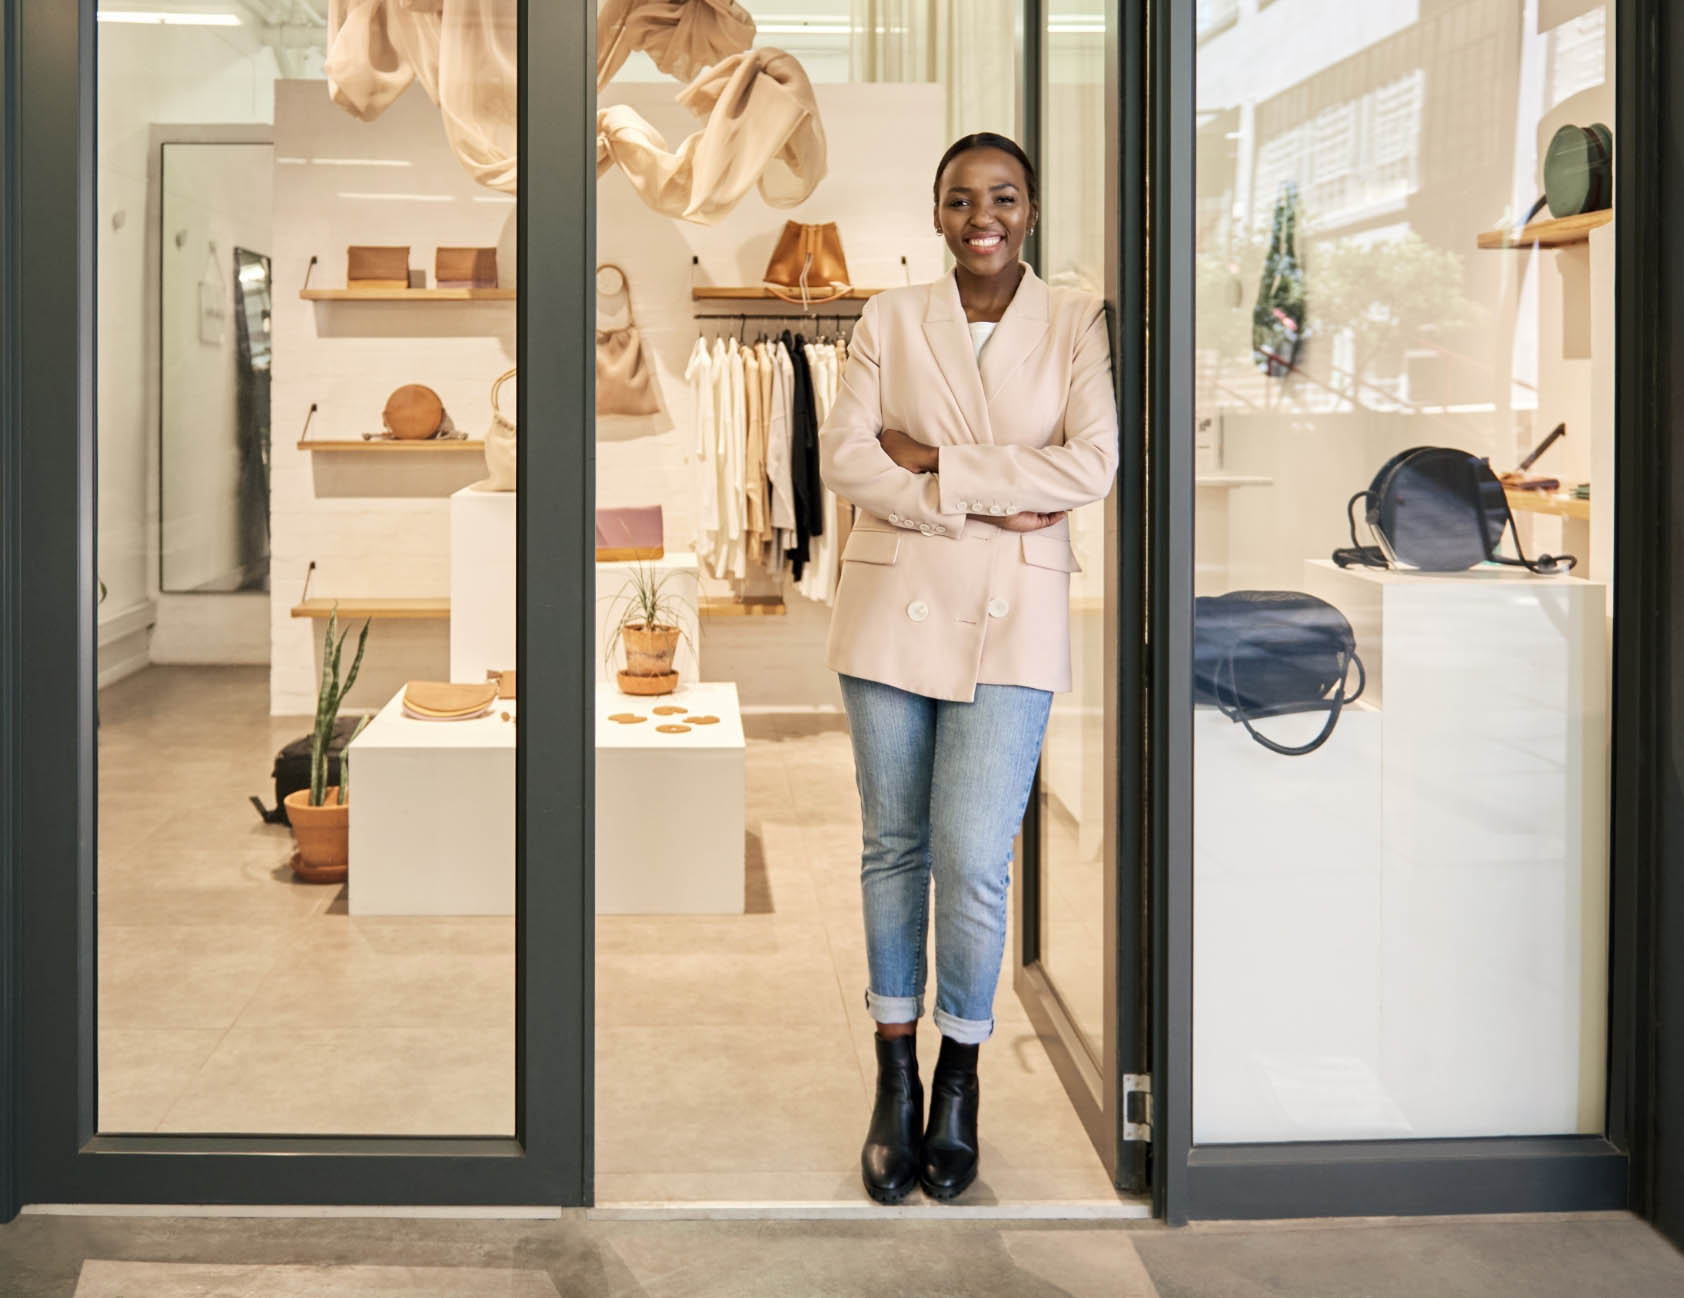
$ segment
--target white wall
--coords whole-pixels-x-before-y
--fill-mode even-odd
[[[156,327],[145,284],[148,137],[151,123],[249,123],[269,120],[274,63],[247,28],[227,29],[101,24],[98,28],[98,292],[99,574],[109,591],[100,613],[101,624],[127,624],[156,592],[154,479],[157,458],[149,432],[158,389],[146,363],[148,341]],[[143,640],[131,634],[101,649],[102,678],[146,665]]]

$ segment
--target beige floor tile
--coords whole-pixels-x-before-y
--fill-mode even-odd
[[[846,1018],[823,930],[814,926],[806,944],[771,952],[693,953],[646,952],[620,955],[598,954],[596,965],[596,1007],[599,1026],[690,1026],[759,1023],[774,1031],[781,1024],[845,1026]]]
[[[356,1026],[427,1029],[441,1033],[497,1026],[512,1029],[515,997],[515,963],[512,953],[484,955],[441,950],[428,954],[385,954],[370,947],[360,933],[346,933],[338,942],[321,939],[285,948],[240,1013],[240,1028],[316,1028]]]
[[[850,1167],[858,1155],[858,1128],[870,1112],[848,1036],[843,1027],[799,1028],[776,1021],[732,1027],[660,1028],[599,1028],[596,1037],[597,1168],[602,1172],[832,1171]]]
[[[595,1178],[595,1199],[598,1206],[620,1203],[677,1202],[806,1202],[867,1201],[855,1159],[855,1164],[832,1171],[798,1172],[766,1171],[621,1173],[598,1172]],[[865,1117],[861,1118],[860,1136],[863,1140]]]
[[[190,1083],[224,1035],[223,1029],[134,1029],[102,1028],[98,1037],[99,1094],[96,1129],[105,1134],[156,1131],[158,1122]]]
[[[516,949],[516,922],[513,916],[388,916],[364,917],[344,915],[343,919],[367,950],[381,956],[431,957],[437,955],[482,957],[491,956],[513,961]]]
[[[555,1284],[543,1271],[502,1267],[244,1264],[240,1265],[99,1260],[91,1258],[83,1263],[74,1298],[130,1298],[143,1294],[150,1298],[288,1298],[560,1298]]]
[[[99,1021],[104,1028],[224,1028],[229,1027],[286,945],[285,930],[271,926],[199,924],[195,925],[101,926],[99,945]]]
[[[169,885],[156,880],[130,882],[128,876],[102,877],[97,906],[101,927],[218,924],[295,926],[319,914],[331,901],[331,891],[310,885],[288,886],[268,879],[259,884],[209,885]]]
[[[163,1116],[159,1130],[259,1134],[462,1134],[507,1135],[513,1133],[514,1039],[512,1031],[459,1028],[234,1028],[224,1037],[184,1093]]]

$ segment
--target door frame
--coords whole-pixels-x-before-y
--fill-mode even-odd
[[[1041,782],[1038,775],[1023,828],[1013,985],[1116,1189],[1135,1193],[1148,1189],[1148,1139],[1129,1135],[1133,1122],[1148,1130],[1150,1110],[1128,1114],[1124,1083],[1133,1075],[1151,1081],[1148,989],[1151,965],[1146,834],[1148,753],[1144,646],[1146,523],[1146,259],[1145,15],[1143,6],[1105,0],[1105,285],[1122,443],[1117,483],[1106,504],[1104,753],[1103,1038],[1096,1053],[1078,1027],[1042,957],[1048,884],[1042,839]],[[1023,5],[1025,135],[1037,155],[1047,157],[1046,116],[1038,96],[1048,83],[1046,6],[1036,0]],[[1039,265],[1039,243],[1025,255]]]
[[[516,1123],[513,1137],[101,1135],[97,1130],[95,889],[96,271],[95,0],[5,0],[3,280],[4,404],[0,406],[0,624],[8,651],[0,657],[0,834],[0,1027],[6,1122],[0,1122],[0,1221],[26,1203],[579,1205],[591,1201],[594,888],[591,629],[579,618],[592,574],[594,351],[590,337],[595,231],[594,137],[594,77],[580,52],[594,47],[595,6],[521,3],[518,363],[528,377],[519,394],[518,423],[583,431],[577,436],[521,440],[520,476],[547,485],[542,509],[517,505],[521,612],[517,652],[542,651],[549,668],[523,683],[523,730],[517,754]]]
[[[1648,1089],[1636,1028],[1646,1012],[1642,923],[1655,869],[1655,809],[1668,757],[1659,707],[1668,592],[1661,584],[1667,497],[1659,464],[1667,463],[1661,304],[1671,284],[1657,284],[1651,251],[1666,235],[1660,205],[1661,141],[1684,130],[1684,107],[1663,103],[1664,75],[1656,60],[1664,0],[1619,0],[1616,21],[1616,137],[1623,143],[1616,178],[1619,462],[1617,472],[1612,839],[1608,1105],[1602,1136],[1197,1145],[1192,1138],[1192,659],[1193,449],[1191,437],[1154,437],[1149,451],[1153,549],[1150,562],[1153,767],[1151,891],[1157,964],[1153,1034],[1160,1121],[1154,1124],[1153,1189],[1156,1210],[1174,1224],[1194,1219],[1618,1209],[1643,1203],[1631,1179]],[[1158,0],[1151,7],[1151,200],[1152,428],[1193,428],[1196,0]]]

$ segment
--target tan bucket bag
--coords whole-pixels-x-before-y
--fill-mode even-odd
[[[514,491],[517,485],[517,448],[516,425],[514,418],[502,414],[499,403],[500,390],[506,382],[516,376],[516,368],[511,368],[497,378],[491,389],[491,421],[484,439],[484,455],[488,471],[487,488],[496,491]]]
[[[847,296],[852,287],[846,264],[839,232],[835,223],[811,224],[787,221],[772,254],[763,277],[766,289],[786,301],[803,305],[835,301]]]

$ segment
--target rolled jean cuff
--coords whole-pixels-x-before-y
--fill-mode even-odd
[[[979,1044],[987,1040],[993,1033],[995,1021],[992,1016],[986,1020],[965,1020],[949,1014],[938,1006],[933,1013],[933,1022],[943,1036],[960,1044]]]
[[[867,988],[865,995],[865,1003],[872,1020],[886,1024],[910,1022],[922,1017],[924,1013],[923,996],[893,997],[878,995]]]

